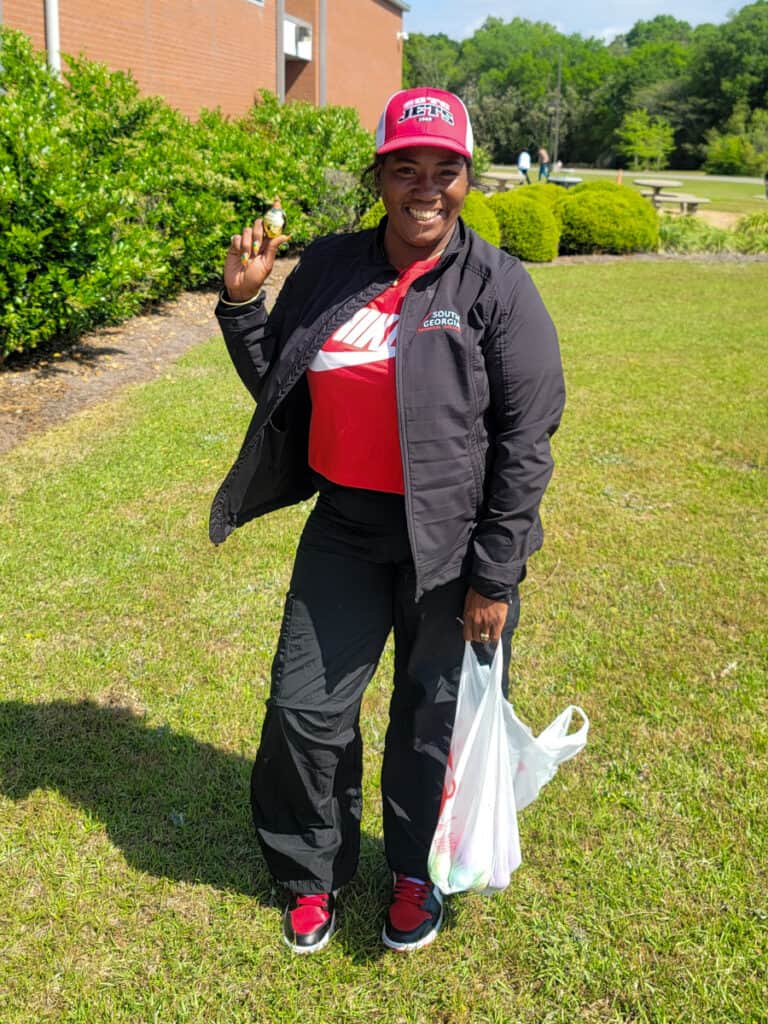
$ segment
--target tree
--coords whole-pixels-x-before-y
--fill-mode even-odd
[[[664,117],[651,117],[646,109],[642,108],[625,114],[617,133],[619,140],[619,151],[631,159],[633,169],[650,168],[658,170],[666,167],[669,154],[674,149],[674,133],[671,125]]]
[[[439,85],[460,93],[470,111],[477,139],[497,161],[512,161],[523,146],[552,146],[555,122],[558,126],[559,150],[567,162],[611,166],[623,155],[652,167],[668,163],[670,156],[674,167],[699,167],[719,135],[740,136],[747,131],[728,125],[734,112],[768,109],[768,0],[758,0],[742,8],[723,25],[703,24],[694,27],[667,14],[640,21],[608,45],[599,39],[563,34],[550,24],[518,17],[508,21],[490,16],[472,36],[459,43],[443,35],[412,35],[404,49],[405,85]],[[749,147],[728,141],[726,154],[765,152],[749,135]],[[630,137],[618,134],[628,114]],[[669,127],[674,132],[674,147],[669,146]],[[645,111],[647,120],[638,119],[636,111]],[[748,130],[759,133],[759,125]]]
[[[768,110],[762,109],[749,110],[743,101],[736,108],[722,133],[713,128],[707,133],[705,169],[710,173],[733,174],[762,175],[764,166],[768,164]]]
[[[691,91],[707,101],[710,125],[722,129],[742,101],[750,109],[768,107],[768,0],[760,0],[739,10],[725,25],[695,36],[697,43],[691,67]]]
[[[661,14],[648,21],[639,20],[624,37],[626,44],[629,49],[649,43],[668,42],[687,43],[691,36],[692,29],[688,22],[679,20],[670,15]]]
[[[442,33],[431,35],[412,33],[404,43],[403,70],[403,87],[431,86],[435,88],[450,89],[454,88],[454,81],[460,44]]]

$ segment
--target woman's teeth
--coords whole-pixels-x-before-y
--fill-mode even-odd
[[[411,208],[407,208],[407,212],[415,219],[423,223],[426,223],[439,216],[440,210],[419,210]]]

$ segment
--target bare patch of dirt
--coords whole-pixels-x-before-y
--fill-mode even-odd
[[[83,336],[76,345],[57,351],[49,346],[45,351],[10,357],[0,371],[0,453],[8,451],[29,436],[43,432],[80,410],[105,400],[125,385],[147,381],[160,375],[169,363],[197,344],[219,334],[214,312],[217,291],[185,292],[175,300],[159,304],[146,313],[117,326],[101,328]],[[272,304],[283,282],[297,261],[295,257],[278,260],[267,283],[268,302]]]
[[[742,215],[737,213],[702,209],[697,212],[700,219],[715,227],[727,229],[733,229]]]

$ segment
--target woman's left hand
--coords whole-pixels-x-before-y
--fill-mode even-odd
[[[508,603],[503,601],[496,601],[485,597],[470,587],[465,598],[463,636],[464,640],[470,642],[495,644],[499,641],[508,613]]]

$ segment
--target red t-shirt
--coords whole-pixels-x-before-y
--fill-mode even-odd
[[[307,375],[312,405],[309,441],[309,465],[325,478],[344,486],[401,494],[404,490],[397,412],[395,361],[399,317],[405,295],[412,282],[438,263],[436,258],[417,262],[404,269],[395,282],[334,332],[310,364]]]

